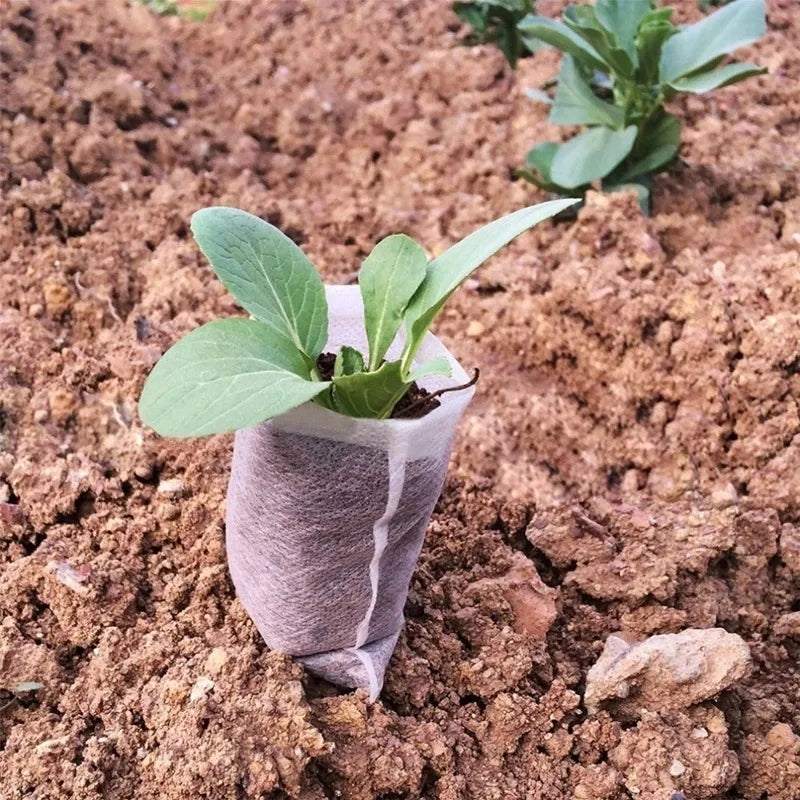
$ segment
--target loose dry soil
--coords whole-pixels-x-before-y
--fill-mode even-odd
[[[654,184],[654,214],[644,219],[631,196],[590,195],[577,220],[541,226],[498,256],[453,300],[437,328],[468,369],[480,365],[483,377],[456,447],[450,480],[433,519],[407,606],[408,621],[379,704],[312,680],[280,654],[267,651],[233,593],[225,567],[223,513],[231,436],[186,443],[160,440],[138,422],[135,402],[147,371],[170,342],[213,316],[238,313],[186,233],[191,212],[208,204],[231,204],[262,214],[298,241],[331,282],[348,281],[380,236],[405,230],[436,253],[481,223],[544,197],[509,173],[535,141],[562,134],[522,92],[555,73],[556,54],[542,53],[513,75],[492,48],[464,49],[444,0],[225,0],[206,24],[162,18],[123,0],[2,0],[0,21],[0,798],[58,798],[354,798],[653,800],[712,798],[795,800],[800,796],[800,166],[800,7],[791,0],[770,0],[768,35],[743,55],[768,66],[770,74],[714,94],[675,102],[685,127],[681,164]],[[712,702],[628,718],[606,708],[590,716],[582,702],[586,675],[612,631],[640,637],[714,625],[742,635],[753,653],[751,674]],[[534,563],[546,585],[531,591],[509,576],[530,574]],[[693,0],[685,0],[680,19],[698,16]],[[40,682],[42,689],[12,694],[22,682]],[[560,3],[540,1],[542,13],[557,14]]]

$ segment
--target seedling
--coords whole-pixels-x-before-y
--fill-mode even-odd
[[[328,338],[328,311],[323,283],[313,264],[288,237],[262,219],[234,208],[210,207],[193,214],[191,226],[195,239],[219,278],[251,317],[215,320],[187,334],[161,358],[146,382],[139,404],[141,419],[163,435],[182,437],[205,435],[253,426],[310,401],[346,416],[386,420],[413,384],[428,375],[449,374],[449,362],[439,357],[417,365],[414,360],[427,331],[449,297],[478,266],[522,232],[578,202],[570,199],[547,202],[514,212],[479,229],[429,262],[421,246],[405,234],[392,235],[379,242],[363,263],[359,275],[368,354],[346,345],[337,352],[331,380],[323,380],[318,363]],[[388,362],[384,358],[402,326],[406,336],[400,358]]]
[[[549,117],[551,122],[561,125],[584,125],[588,128],[562,144],[544,141],[528,152],[523,176],[542,188],[562,195],[585,191],[593,181],[601,181],[604,189],[612,191],[630,184],[638,190],[642,204],[647,204],[650,176],[668,168],[678,154],[681,130],[680,120],[663,106],[679,92],[704,93],[765,72],[764,68],[750,63],[721,63],[729,52],[758,40],[766,30],[764,0],[735,0],[698,23],[678,29],[670,22],[673,8],[655,8],[654,0],[597,0],[596,6],[576,5],[566,7],[562,22],[531,14],[518,25],[524,35],[541,40],[564,53]]]
[[[535,11],[533,0],[495,0],[484,2],[480,0],[476,2],[454,2],[452,7],[457,16],[471,26],[472,30],[464,40],[465,45],[494,44],[502,51],[511,67],[515,68],[519,58],[527,57],[541,47],[541,43],[525,35],[517,26],[522,19]]]

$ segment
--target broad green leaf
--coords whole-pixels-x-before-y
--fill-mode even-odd
[[[748,77],[766,73],[767,69],[751,63],[732,63],[714,70],[680,78],[671,82],[670,86],[677,91],[697,93],[702,93],[738,82]]]
[[[518,28],[525,35],[539,40],[573,56],[578,62],[596,70],[607,72],[609,67],[591,45],[561,22],[537,15],[528,15],[519,23]]]
[[[410,382],[417,382],[427,377],[434,375],[450,376],[452,373],[450,363],[446,357],[442,356],[437,356],[411,369],[407,379]]]
[[[312,365],[327,341],[327,306],[323,284],[314,266],[297,246],[277,228],[255,216],[237,209],[224,207],[213,207],[200,210],[192,216],[191,226],[195,239],[221,281],[248,312],[278,334],[291,340],[308,358]]]
[[[422,247],[411,238],[402,234],[389,236],[378,243],[363,263],[358,278],[364,309],[366,333],[369,347],[368,370],[373,372],[377,369],[400,328],[406,306],[425,277],[428,260]]]
[[[524,231],[579,202],[576,198],[551,201],[517,211],[492,222],[469,235],[429,263],[425,278],[409,304],[404,318],[408,336],[402,359],[403,370],[408,370],[427,330],[443,305],[456,288],[481,264]]]
[[[668,18],[656,18],[654,15],[641,23],[635,42],[638,58],[637,79],[644,84],[653,84],[659,81],[659,64],[662,48],[665,41],[677,31]],[[672,9],[661,9],[666,12]]]
[[[631,151],[637,132],[636,126],[630,126],[618,132],[604,127],[591,128],[579,134],[560,146],[553,159],[551,167],[551,179],[556,183],[569,189],[577,188],[609,174]]]
[[[546,191],[564,195],[569,194],[569,191],[552,183],[550,176],[550,170],[553,158],[560,145],[554,142],[542,142],[531,149],[526,155],[526,163],[531,170],[522,169],[517,171],[518,175]]]
[[[152,371],[144,387],[139,404],[142,421],[164,436],[188,437],[224,432],[252,426],[291,409],[311,399],[329,386],[328,382],[311,382],[303,355],[287,337],[276,335],[274,330],[257,321],[237,318],[213,321],[191,332],[168,350]]]
[[[384,363],[377,371],[361,373],[334,378],[332,392],[335,409],[344,415],[361,418],[387,419],[390,415],[396,404],[408,390],[411,381],[403,377],[400,361]]]
[[[634,40],[641,21],[651,10],[650,0],[597,0],[595,7],[596,16],[600,23],[609,31],[615,34],[617,39],[633,61],[635,56]]]
[[[520,39],[523,44],[531,54],[538,52],[544,47],[544,43],[537,39],[520,34]]]
[[[735,0],[699,22],[684,28],[667,40],[663,47],[660,62],[660,80],[664,83],[672,83],[714,59],[758,40],[766,31],[765,7],[764,0]]]
[[[598,19],[594,6],[576,5],[566,7],[564,14],[564,22],[572,31],[589,43],[614,73],[627,77],[632,76],[635,66],[634,56],[629,55],[622,46],[616,35],[607,31]]]
[[[616,129],[623,127],[625,122],[623,110],[598,98],[580,72],[572,56],[566,54],[562,60],[558,82],[558,86],[549,116],[550,123],[564,125],[602,125]]]
[[[340,377],[359,373],[365,371],[365,366],[363,356],[358,350],[349,346],[343,346],[337,354],[335,359],[334,368],[334,377]]]
[[[539,172],[547,182],[550,178],[550,172],[553,158],[560,145],[556,142],[543,142],[533,147],[526,155],[526,164]]]
[[[679,145],[664,144],[659,146],[640,159],[619,175],[619,180],[626,182],[637,178],[643,175],[652,174],[660,171],[674,160],[679,150]],[[617,176],[609,176],[615,178]]]
[[[677,154],[680,146],[681,130],[680,120],[674,115],[664,112],[660,117],[654,120],[647,126],[636,144],[636,153],[643,154],[636,161],[620,171],[608,176],[608,179],[614,183],[627,183],[638,177],[658,172],[672,161]]]

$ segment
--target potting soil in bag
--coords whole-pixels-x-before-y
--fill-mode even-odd
[[[312,672],[342,686],[366,688],[374,701],[381,689],[385,672],[403,624],[403,608],[428,521],[444,483],[457,422],[475,392],[473,387],[441,395],[441,406],[419,419],[377,420],[349,418],[309,403],[268,422],[237,432],[227,503],[227,547],[230,570],[237,593],[269,647],[294,656]],[[362,305],[358,287],[327,287],[329,310],[329,340],[325,351],[336,352],[345,343],[366,352]],[[442,354],[451,362],[452,377],[429,377],[420,382],[429,391],[468,382],[467,374],[434,336],[428,334],[419,352],[417,364]],[[403,342],[399,336],[387,355],[389,361],[398,358]]]

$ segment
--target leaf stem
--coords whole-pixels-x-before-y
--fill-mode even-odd
[[[396,418],[400,418],[407,415],[432,399],[437,398],[448,392],[460,391],[468,388],[474,385],[478,382],[480,375],[480,370],[475,367],[473,376],[468,382],[461,385],[450,387],[446,387],[433,392],[418,400],[398,414]]]

